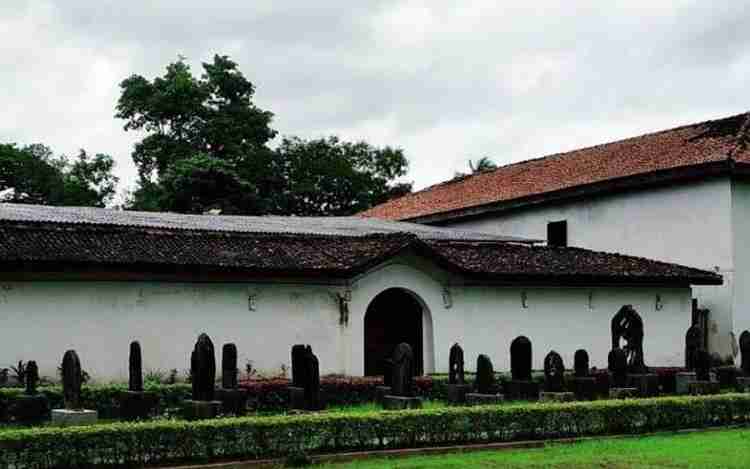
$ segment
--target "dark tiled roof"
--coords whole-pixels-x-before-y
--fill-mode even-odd
[[[0,262],[29,262],[151,266],[207,267],[224,270],[237,270],[250,272],[311,274],[316,272],[332,274],[363,270],[373,263],[388,257],[411,243],[413,236],[403,234],[350,237],[287,235],[281,236],[260,236],[234,233],[192,232],[120,227],[105,227],[62,225],[37,225],[15,226],[0,223]]]
[[[424,243],[437,253],[447,262],[466,274],[491,277],[511,281],[523,281],[536,278],[553,278],[559,281],[569,283],[590,283],[630,281],[634,283],[684,279],[689,279],[692,284],[713,284],[721,281],[721,277],[714,273],[670,263],[661,262],[639,257],[593,251],[579,248],[567,248],[510,244],[489,245],[484,243],[428,241]]]
[[[406,231],[350,235],[289,232],[218,231],[206,229],[98,223],[91,219],[84,223],[58,221],[68,216],[65,209],[46,208],[47,218],[4,219],[0,214],[0,270],[10,271],[31,266],[59,266],[74,271],[85,266],[116,267],[139,272],[161,271],[188,268],[203,271],[227,271],[251,274],[348,277],[358,274],[408,249],[412,249],[431,258],[449,270],[470,277],[490,278],[505,281],[641,283],[700,284],[718,284],[722,278],[714,273],[644,259],[569,248],[532,247],[526,244],[496,240],[466,240],[445,236],[439,239],[427,239]],[[109,210],[93,209],[102,212],[102,216],[109,216]],[[50,216],[60,210],[61,216]]]
[[[516,201],[520,204],[537,196],[637,176],[722,162],[750,163],[750,112],[722,119],[703,122],[596,146],[508,165],[497,169],[439,184],[385,203],[363,212],[364,216],[395,220],[410,220],[445,213],[447,217],[468,208]]]

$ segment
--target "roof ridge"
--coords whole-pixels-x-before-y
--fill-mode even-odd
[[[733,119],[743,115],[747,116],[746,125],[750,122],[750,111],[743,112],[720,118],[710,119],[699,122],[681,125],[670,128],[641,134],[588,146],[581,147],[566,151],[554,153],[534,158],[531,158],[503,165],[494,169],[471,174],[466,174],[458,178],[455,178],[428,186],[418,191],[407,194],[400,197],[384,203],[394,202],[398,200],[410,198],[442,186],[447,186],[461,183],[479,176],[487,175],[495,173],[505,169],[534,162],[546,160],[564,156],[583,151],[602,147],[614,144],[627,142],[633,140],[662,134],[700,126],[716,122]],[[367,214],[373,207],[361,213]]]
[[[270,231],[246,231],[157,226],[131,225],[104,223],[80,222],[73,222],[50,220],[25,221],[0,219],[0,227],[22,230],[50,230],[63,229],[80,231],[87,230],[102,232],[136,232],[161,235],[168,234],[178,236],[204,236],[250,238],[276,238],[335,239],[351,239],[366,240],[392,238],[416,238],[417,234],[406,231],[376,232],[366,233],[313,233]]]

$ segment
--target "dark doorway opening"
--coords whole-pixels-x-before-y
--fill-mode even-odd
[[[364,321],[365,331],[364,343],[365,353],[365,376],[383,375],[386,359],[390,357],[395,347],[402,342],[408,343],[412,347],[414,354],[414,371],[416,375],[422,375],[424,370],[423,351],[423,310],[422,306],[413,295],[403,289],[391,288],[380,293],[372,300],[366,312]]]

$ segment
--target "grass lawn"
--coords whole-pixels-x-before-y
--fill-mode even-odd
[[[327,469],[354,469],[397,468],[401,469],[454,468],[507,468],[612,469],[657,468],[750,468],[750,430],[742,429],[638,438],[629,438],[589,441],[573,444],[559,444],[540,449],[491,451],[397,458],[375,458],[338,464],[325,464],[319,467]]]

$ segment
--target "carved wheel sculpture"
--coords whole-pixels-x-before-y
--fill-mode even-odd
[[[642,319],[631,305],[624,305],[613,318],[611,323],[612,341],[612,349],[621,349],[626,353],[628,368],[628,372],[638,374],[647,373],[648,370],[644,362],[643,342],[644,336],[644,327]],[[620,341],[625,340],[625,344],[621,348]]]

